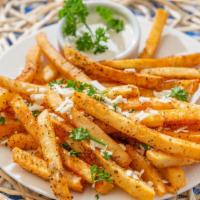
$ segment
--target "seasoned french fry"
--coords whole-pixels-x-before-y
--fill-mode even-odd
[[[51,123],[49,117],[47,109],[38,116],[39,132],[39,137],[40,145],[41,145],[44,158],[47,162],[47,165],[50,172],[50,183],[53,191],[55,195],[61,199],[72,200],[71,195],[69,191],[67,181],[69,177],[65,174],[64,170],[59,153],[58,146],[56,142],[56,139],[54,131]]]
[[[170,79],[175,79],[173,78],[182,79],[196,79],[200,78],[200,71],[197,69],[192,68],[174,67],[164,67],[162,68],[150,68],[141,70],[141,73],[144,74],[148,74],[160,76]]]
[[[38,143],[34,141],[34,139],[31,135],[22,133],[16,133],[14,134],[9,137],[7,142],[9,147],[12,149],[16,147],[17,147],[24,150],[30,150],[37,149],[38,145]]]
[[[8,103],[11,99],[12,97],[12,93],[11,93],[7,90],[3,88],[0,88],[0,110],[4,110],[6,107],[7,109]]]
[[[39,33],[36,37],[37,42],[42,51],[49,60],[61,74],[65,76],[70,79],[76,79],[80,81],[87,82],[91,81],[90,80],[90,78],[82,72],[82,71],[71,64],[64,59],[61,54],[59,54],[56,50],[49,42],[45,33]]]
[[[16,78],[17,80],[27,82],[31,82],[33,79],[37,71],[39,65],[40,57],[40,48],[36,45],[30,49],[29,50],[26,57],[25,66],[23,70],[20,75]]]
[[[166,189],[164,184],[162,180],[162,178],[157,170],[150,164],[148,160],[146,160],[144,156],[140,155],[132,146],[128,145],[127,144],[126,149],[130,156],[132,160],[131,165],[132,168],[138,171],[144,170],[142,177],[145,181],[151,181],[153,184],[153,186],[157,194],[161,196],[165,194],[166,193]]]
[[[32,113],[27,106],[24,101],[19,95],[15,95],[15,96],[10,103],[11,106],[15,113],[15,114],[17,117],[21,122],[24,126],[27,132],[34,138],[36,143],[38,142],[38,126],[35,118]]]
[[[105,95],[110,98],[113,99],[111,98],[115,98],[120,95],[127,98],[130,97],[139,96],[139,91],[137,87],[133,85],[121,85],[123,86],[118,86],[107,88],[105,91]]]
[[[129,165],[131,161],[131,160],[127,153],[112,139],[101,129],[94,123],[90,120],[84,116],[85,115],[74,108],[73,108],[71,112],[73,124],[75,124],[76,127],[83,127],[89,130],[91,135],[96,138],[99,139],[100,139],[105,143],[107,144],[107,149],[112,152],[112,158],[121,166],[127,168]]]
[[[56,70],[50,65],[46,65],[42,70],[41,73],[42,79],[47,83],[53,80],[57,77],[58,74]]]
[[[168,168],[160,169],[160,171],[162,175],[171,185],[175,190],[177,190],[186,185],[186,179],[184,171],[179,167],[172,167]]]
[[[153,149],[146,151],[146,156],[147,158],[155,167],[160,168],[175,167],[180,166],[184,166],[191,165],[199,162],[196,160],[184,157],[176,156],[159,151]]]
[[[126,84],[131,84],[146,88],[156,88],[161,84],[163,80],[161,77],[157,76],[149,75],[145,75],[133,72],[128,72],[111,68],[93,61],[71,48],[65,47],[64,50],[65,57],[68,61],[84,70],[86,73],[95,75],[99,77],[103,77],[108,78],[111,80]]]
[[[77,91],[74,95],[73,99],[76,105],[80,108],[84,110],[84,111],[98,119],[99,119],[115,128],[128,136],[136,139],[157,149],[159,149],[169,153],[185,156],[199,160],[200,156],[199,152],[200,150],[200,145],[195,143],[191,142],[165,135],[157,131],[148,128],[115,112],[111,110],[106,106],[90,97],[82,93],[77,93]]]
[[[48,92],[48,87],[38,85],[29,83],[21,82],[23,81],[14,80],[4,76],[0,76],[0,86],[1,86],[12,92],[22,94],[29,95],[31,94],[46,93]]]
[[[159,44],[163,30],[167,20],[168,14],[165,10],[161,9],[157,9],[155,18],[149,35],[147,40],[146,43],[145,47],[143,51],[140,55],[139,57],[142,58],[149,58],[154,57],[154,53],[155,54]]]
[[[153,91],[153,90],[139,87],[139,91],[141,96],[149,97],[153,97],[154,96]]]
[[[28,152],[24,151],[19,148],[15,147],[12,151],[13,160],[23,168],[28,171],[44,179],[45,180],[49,180],[51,175],[50,176],[50,172],[48,169],[47,164],[44,160],[37,157]],[[81,182],[81,178],[70,172],[66,170],[65,172],[67,176],[68,177],[67,182],[70,188],[74,190],[74,191],[81,192],[83,191],[83,187]]]
[[[200,53],[195,53],[191,54],[185,55],[166,57],[154,59],[149,58],[139,59],[135,59],[115,60],[110,60],[102,61],[101,63],[104,65],[109,66],[113,68],[120,69],[134,68],[138,70],[144,69],[147,68],[154,68],[159,67],[157,68],[164,67],[193,67],[198,65],[199,63],[200,65]]]

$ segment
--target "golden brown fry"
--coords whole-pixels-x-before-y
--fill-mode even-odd
[[[159,44],[164,27],[167,21],[168,15],[168,14],[165,10],[161,9],[157,9],[155,18],[149,35],[146,41],[146,43],[145,47],[143,51],[140,55],[139,57],[142,58],[149,58],[154,57],[155,54]]]
[[[16,147],[12,151],[13,160],[18,164],[24,169],[46,180],[49,180],[50,178],[50,171],[48,170],[47,163],[42,159],[35,156],[28,152],[22,150]],[[67,181],[69,182],[67,182],[70,188],[74,190],[74,191],[81,192],[83,191],[83,187],[81,182],[81,178],[68,171],[65,171],[66,174],[68,178]]]
[[[150,68],[141,70],[141,73],[144,74],[148,74],[160,76],[170,79],[176,79],[174,78],[181,79],[199,79],[200,77],[200,72],[199,70],[194,68],[172,67],[164,67],[162,68]]]
[[[120,95],[126,98],[131,97],[139,96],[139,91],[137,87],[133,85],[121,85],[123,86],[118,86],[107,88],[105,91],[105,95],[108,97],[112,99],[113,98],[115,98]]]
[[[20,75],[16,78],[17,80],[27,82],[31,82],[33,79],[37,71],[39,65],[40,57],[40,49],[36,44],[35,46],[28,50],[28,52],[26,56],[25,66],[23,70]]]
[[[44,158],[47,162],[48,168],[50,172],[50,183],[53,191],[55,195],[61,199],[70,200],[72,199],[71,196],[70,192],[68,188],[67,181],[68,178],[64,171],[59,153],[58,144],[57,144],[55,135],[47,110],[45,110],[38,116],[39,132],[39,137],[40,145],[41,145]]]
[[[44,94],[48,92],[48,87],[38,85],[29,83],[21,82],[23,81],[14,80],[4,76],[0,76],[0,86],[1,86],[12,92],[22,94],[28,95],[33,94],[43,93]]]
[[[164,195],[166,193],[166,189],[161,177],[158,171],[150,164],[148,160],[146,160],[144,156],[140,155],[132,146],[128,145],[127,144],[126,149],[130,156],[132,160],[131,165],[132,168],[138,171],[144,170],[144,172],[142,176],[143,179],[148,182],[149,181],[151,181],[153,184],[153,186],[157,194],[160,196]]]
[[[10,103],[11,106],[15,113],[15,114],[20,121],[24,126],[27,132],[34,138],[36,143],[38,142],[38,126],[35,118],[32,113],[27,106],[24,101],[19,95],[15,95],[15,96]]]
[[[111,138],[101,129],[93,122],[86,117],[84,116],[85,115],[76,109],[74,107],[71,112],[73,124],[75,124],[76,127],[83,127],[89,130],[90,134],[94,137],[102,141],[107,144],[107,149],[112,152],[112,158],[121,166],[127,168],[129,165],[131,161],[131,160],[127,153]]]
[[[200,150],[200,145],[195,143],[191,142],[165,135],[157,131],[148,128],[115,112],[111,110],[106,106],[82,93],[78,93],[76,92],[73,97],[75,104],[89,114],[102,121],[112,126],[121,132],[130,137],[136,139],[157,149],[159,149],[169,153],[185,156],[199,160],[200,156],[199,152]]]
[[[12,93],[11,93],[7,90],[3,88],[0,88],[0,110],[5,110],[3,109],[7,108],[8,105],[10,100],[11,100],[12,96],[13,96]]]
[[[24,150],[30,150],[37,149],[38,145],[38,143],[34,141],[34,139],[31,135],[22,133],[14,133],[16,134],[11,135],[8,140],[7,142],[8,146],[12,149],[16,147],[17,147]]]
[[[191,54],[185,55],[166,57],[154,59],[149,58],[139,59],[135,59],[115,60],[110,60],[102,61],[101,63],[104,65],[109,66],[113,68],[120,69],[134,68],[138,70],[145,69],[145,68],[168,67],[193,67],[198,65],[199,63],[200,65],[200,53],[195,53]]]
[[[126,84],[131,84],[146,88],[156,88],[161,84],[163,80],[161,77],[150,75],[145,75],[133,72],[128,72],[111,68],[112,67],[109,67],[93,61],[71,48],[65,47],[64,50],[65,57],[68,61],[84,70],[87,74],[92,74],[101,77],[109,78],[111,80]]]
[[[186,179],[184,171],[179,167],[172,167],[168,168],[160,169],[160,171],[162,175],[170,184],[175,190],[177,190],[185,186],[186,184]]]
[[[176,156],[162,152],[157,150],[151,149],[146,152],[146,156],[147,158],[155,167],[160,168],[175,167],[180,166],[184,166],[191,165],[199,162],[196,160],[184,157]]]
[[[89,82],[90,80],[90,78],[86,75],[79,69],[68,62],[63,58],[61,54],[57,52],[57,51],[49,42],[45,33],[39,33],[36,37],[37,42],[42,51],[49,60],[61,74],[65,76],[70,79],[75,79],[84,82]]]
[[[50,65],[46,65],[42,70],[41,73],[42,79],[47,83],[53,80],[57,77],[58,74],[56,70]]]
[[[154,96],[153,91],[153,90],[139,87],[139,91],[141,96],[149,97],[153,97]]]

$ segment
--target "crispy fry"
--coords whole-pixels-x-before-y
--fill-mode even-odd
[[[26,57],[25,67],[24,68],[20,75],[16,78],[17,80],[27,82],[31,82],[33,79],[37,71],[39,65],[40,57],[40,48],[36,45],[30,49],[29,50]]]
[[[61,54],[59,54],[49,42],[45,33],[39,33],[36,37],[37,42],[42,51],[45,55],[55,67],[60,73],[70,79],[74,79],[85,82],[89,82],[90,80],[90,78],[82,72],[82,71],[71,64],[64,59]]]
[[[154,96],[153,91],[154,90],[143,88],[140,87],[139,90],[141,96],[149,97],[153,97]]]
[[[78,93],[76,92],[73,97],[75,104],[89,114],[93,116],[98,119],[99,119],[112,126],[121,132],[125,134],[130,137],[134,138],[157,149],[159,149],[169,153],[185,156],[196,159],[200,160],[200,155],[199,153],[200,149],[200,145],[191,142],[165,135],[157,131],[148,128],[115,112],[111,110],[106,106],[82,93]]]
[[[0,86],[1,86],[12,92],[22,94],[29,95],[31,94],[46,93],[48,92],[48,87],[38,85],[29,83],[21,82],[23,81],[14,80],[4,76],[0,76]]]
[[[195,53],[193,54],[184,55],[176,56],[166,57],[154,59],[149,58],[139,59],[135,59],[115,60],[110,60],[102,61],[101,63],[104,65],[109,66],[113,68],[120,69],[134,68],[138,70],[144,69],[147,68],[154,68],[159,67],[157,68],[164,67],[193,67],[198,65],[199,63],[200,65],[200,53]]]
[[[146,160],[144,156],[140,155],[132,146],[128,145],[127,144],[126,149],[127,151],[131,157],[132,160],[131,165],[132,168],[138,171],[144,170],[142,177],[145,181],[151,181],[153,184],[153,186],[157,194],[160,196],[164,195],[166,193],[166,189],[161,177],[158,171],[150,164],[148,160]]]
[[[131,160],[127,153],[112,139],[101,129],[94,123],[90,120],[84,116],[85,115],[74,108],[73,108],[71,112],[72,118],[73,123],[77,126],[75,127],[82,127],[87,128],[92,136],[98,139],[100,139],[105,143],[107,144],[107,149],[112,152],[112,158],[121,166],[127,168],[129,165],[131,161]]]
[[[49,180],[50,178],[50,172],[48,169],[47,164],[44,160],[37,157],[28,152],[24,151],[19,148],[15,147],[12,151],[13,160],[23,168],[28,171],[44,179],[45,180]],[[68,171],[65,171],[65,172],[67,176],[68,177],[67,182],[70,188],[74,190],[74,191],[81,192],[83,191],[83,187],[81,182],[81,178]]]
[[[170,79],[175,79],[173,78],[182,79],[196,79],[200,78],[200,71],[197,69],[192,68],[174,67],[164,67],[162,68],[150,68],[141,70],[141,73],[144,74],[148,74],[160,76]]]
[[[50,172],[50,183],[53,191],[55,195],[61,199],[70,200],[71,200],[71,195],[68,188],[67,181],[69,177],[65,174],[64,170],[59,153],[58,146],[56,142],[56,139],[54,131],[51,123],[49,117],[47,109],[38,116],[39,132],[39,137],[40,145],[41,145],[44,158],[47,162],[47,165]]]
[[[160,168],[175,167],[180,166],[184,166],[191,165],[199,162],[196,160],[185,157],[182,157],[176,156],[159,151],[153,149],[146,151],[146,156],[147,158],[155,167]]]
[[[159,44],[163,30],[167,20],[168,14],[165,10],[161,9],[157,9],[155,18],[149,35],[146,41],[146,45],[143,51],[140,55],[139,57],[142,58],[149,58],[154,57],[154,53],[155,54]]]
[[[18,95],[16,95],[12,100],[10,103],[11,106],[15,113],[15,114],[17,117],[21,122],[24,126],[27,132],[34,138],[36,143],[37,143],[38,139],[38,126],[35,118],[32,114],[32,113],[27,106],[22,98]]]
[[[128,72],[111,68],[93,61],[71,48],[70,48],[65,47],[64,50],[65,57],[68,61],[84,70],[86,73],[95,75],[99,77],[103,77],[108,78],[111,80],[126,84],[131,84],[146,88],[156,88],[161,84],[163,80],[161,77],[150,75],[145,75],[133,72]]]
[[[162,174],[175,190],[177,190],[186,185],[186,179],[184,171],[179,167],[172,167],[168,168],[160,169],[161,174]]]
[[[11,100],[12,96],[13,96],[12,93],[11,93],[7,90],[3,88],[0,88],[0,110],[3,110],[7,108],[10,100]]]
[[[20,148],[21,149],[26,150],[37,149],[38,145],[38,143],[34,141],[33,137],[31,135],[22,133],[17,133],[13,134],[13,135],[9,137],[8,142],[7,142],[9,147],[12,149],[16,147]]]
[[[58,74],[56,70],[50,65],[46,65],[42,70],[41,72],[41,76],[43,80],[47,83],[55,79],[56,79],[56,78]]]

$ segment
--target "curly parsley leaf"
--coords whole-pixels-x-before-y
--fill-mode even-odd
[[[179,87],[175,87],[171,89],[171,92],[169,96],[177,99],[183,101],[188,101],[189,95],[187,91]]]
[[[0,125],[4,125],[6,121],[5,117],[1,116],[0,117]]]
[[[114,13],[112,9],[102,6],[98,6],[96,9],[97,12],[102,18],[105,22],[107,26],[108,29],[112,29],[116,31],[117,33],[123,30],[124,28],[124,21],[120,19],[114,18]]]
[[[94,47],[94,43],[92,39],[92,36],[87,32],[83,33],[83,35],[81,37],[80,36],[76,42],[76,48],[81,51],[91,51]]]
[[[93,164],[90,168],[91,176],[92,180],[94,183],[102,181],[106,181],[107,182],[112,183],[113,181],[110,174],[109,173],[105,171],[105,169],[97,167],[99,166],[94,165]]]

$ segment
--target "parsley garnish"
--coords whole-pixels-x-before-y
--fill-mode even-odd
[[[107,151],[103,151],[102,154],[104,158],[104,159],[109,160],[110,160],[110,159],[112,156],[112,152]]]
[[[114,14],[112,10],[109,8],[102,6],[98,6],[96,9],[96,10],[101,17],[102,17],[106,24],[108,29],[112,29],[116,31],[117,33],[123,30],[124,28],[124,21],[120,19],[114,18]]]
[[[84,34],[80,37],[79,38],[76,42],[76,46],[78,50],[83,51],[91,51],[94,47],[94,43],[92,39],[92,37],[88,32],[84,32],[86,33],[82,33]]]
[[[60,85],[64,83],[64,80],[62,79],[60,80],[55,80],[51,82],[50,81],[48,85],[51,87],[55,86],[56,85]]]
[[[69,152],[70,156],[77,157],[81,156],[80,155],[80,152],[78,152],[74,150],[70,150]]]
[[[185,90],[179,87],[175,87],[171,89],[171,92],[169,96],[177,99],[183,101],[187,101],[189,96],[188,92]]]
[[[32,114],[35,118],[36,117],[42,112],[38,110],[34,110],[33,112],[32,110]]]
[[[90,168],[90,169],[92,180],[94,183],[102,181],[106,181],[107,182],[112,183],[113,181],[109,173],[105,171],[105,169],[97,167],[99,166],[94,165],[93,164]]]
[[[96,200],[99,200],[100,199],[99,194],[96,194],[95,196]]]
[[[0,125],[4,125],[6,120],[5,121],[5,117],[1,116],[0,117]]]
[[[151,147],[149,145],[145,144],[141,144],[141,147],[146,151],[151,149]]]
[[[95,142],[105,146],[106,144],[103,142],[92,136],[86,128],[81,127],[79,128],[74,128],[70,134],[69,137],[74,140],[79,141],[85,140],[89,139],[95,141]]]
[[[117,110],[118,104],[116,103],[114,103],[113,106],[114,111],[116,112]]]

